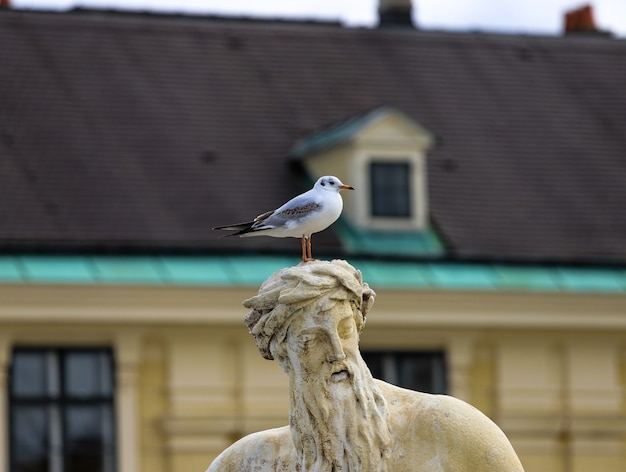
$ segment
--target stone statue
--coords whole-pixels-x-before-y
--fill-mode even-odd
[[[428,472],[443,471],[466,472],[523,472],[522,465],[504,433],[488,418],[469,404],[449,396],[428,394],[403,389],[373,378],[360,354],[358,341],[375,294],[361,279],[361,273],[343,260],[310,262],[278,271],[261,286],[258,295],[245,301],[244,305],[251,310],[245,320],[263,358],[276,360],[289,377],[290,387],[289,426],[255,433],[242,438],[220,454],[206,472],[250,471],[351,472]]]

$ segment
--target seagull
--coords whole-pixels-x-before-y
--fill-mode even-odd
[[[343,201],[339,193],[342,190],[355,190],[351,186],[343,184],[336,176],[324,176],[319,178],[312,189],[295,197],[276,209],[261,214],[251,221],[232,225],[214,227],[213,230],[228,230],[237,232],[224,236],[235,236],[246,237],[253,236],[290,237],[301,238],[302,252],[302,260],[306,262],[313,261],[311,243],[311,235],[327,228],[339,218],[343,207]]]

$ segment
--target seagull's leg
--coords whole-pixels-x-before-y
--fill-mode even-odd
[[[302,254],[303,262],[309,262],[315,260],[312,258],[311,249],[311,237],[306,237],[304,234],[302,237]]]
[[[306,262],[307,260],[306,245],[306,239],[304,235],[303,235],[301,239],[302,258],[303,262]]]
[[[311,243],[312,235],[310,235],[308,239],[307,237],[307,259],[312,261],[313,260],[314,260],[312,256],[312,248]]]

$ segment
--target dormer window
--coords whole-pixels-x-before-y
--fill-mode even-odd
[[[320,175],[337,175],[356,189],[353,195],[344,194],[344,211],[341,218],[356,231],[383,233],[420,233],[427,229],[428,219],[428,204],[426,174],[426,153],[434,141],[431,133],[401,111],[390,107],[380,107],[319,131],[299,142],[293,149],[292,156],[302,162],[314,181]]]

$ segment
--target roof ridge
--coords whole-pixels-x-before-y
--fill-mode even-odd
[[[158,19],[179,19],[205,21],[236,22],[267,24],[338,26],[344,27],[340,21],[313,18],[307,19],[256,16],[194,13],[182,12],[174,12],[151,10],[140,10],[109,8],[96,8],[76,7],[68,10],[24,9],[13,7],[13,8],[0,10],[1,14],[14,14],[70,16],[75,15],[99,15],[126,17]]]

